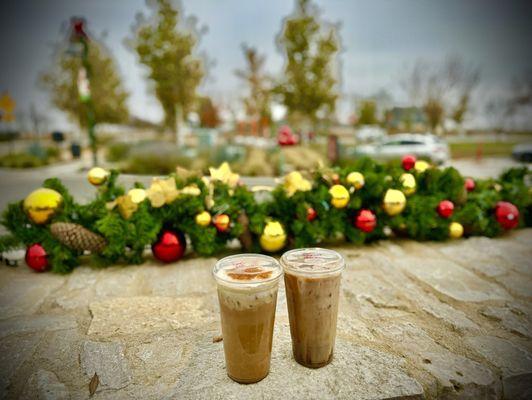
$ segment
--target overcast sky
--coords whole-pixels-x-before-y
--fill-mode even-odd
[[[485,99],[503,90],[513,77],[532,69],[532,7],[523,1],[478,0],[315,0],[327,21],[341,22],[340,35],[342,39],[342,92],[347,95],[355,94],[367,95],[386,88],[399,103],[406,99],[397,82],[402,71],[418,59],[437,61],[450,54],[457,55],[481,68],[482,84],[477,93],[477,99]],[[60,26],[73,15],[82,15],[88,20],[90,31],[99,34],[106,31],[105,43],[113,52],[127,89],[131,93],[129,104],[132,114],[155,121],[161,118],[161,109],[144,81],[145,71],[138,63],[135,56],[124,44],[124,38],[129,35],[136,13],[149,11],[144,0],[18,0],[0,2],[0,92],[7,90],[16,98],[19,110],[26,110],[31,103],[49,116],[52,127],[65,127],[66,119],[61,113],[53,111],[47,96],[36,85],[38,75],[50,62],[54,42],[60,38]],[[212,95],[218,100],[235,101],[243,89],[232,71],[244,64],[240,46],[243,41],[256,47],[267,56],[267,70],[273,74],[279,74],[284,62],[273,41],[280,30],[282,19],[293,10],[294,2],[286,0],[186,0],[182,2],[186,15],[194,14],[209,29],[201,40],[200,49],[216,62],[202,91]],[[350,106],[349,100],[340,104],[340,113],[345,116]],[[477,114],[473,119],[480,120]]]

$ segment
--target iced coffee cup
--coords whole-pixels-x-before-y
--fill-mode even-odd
[[[295,360],[306,367],[317,368],[327,365],[332,360],[335,342],[341,275],[345,265],[343,257],[335,251],[319,248],[309,248],[292,250],[283,254],[281,261],[284,271],[287,303],[288,309],[293,352]]]
[[[277,295],[279,278],[282,274],[282,269],[276,260],[267,256],[256,254],[243,254],[224,258],[217,262],[213,271],[217,284],[220,308],[223,342],[227,372],[230,378],[239,383],[252,383],[260,381],[269,373]]]

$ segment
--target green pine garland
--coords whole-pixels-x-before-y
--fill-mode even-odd
[[[222,252],[230,240],[236,239],[245,231],[238,218],[244,211],[249,219],[248,228],[253,239],[252,247],[247,251],[260,251],[259,238],[268,220],[277,220],[284,226],[288,239],[287,247],[304,247],[344,240],[359,244],[387,238],[389,228],[397,235],[419,240],[446,240],[449,236],[449,224],[454,221],[461,223],[467,236],[480,235],[491,237],[502,234],[503,230],[494,217],[494,208],[498,201],[510,201],[521,211],[519,226],[532,226],[532,198],[529,185],[531,174],[527,168],[515,168],[506,172],[498,179],[477,180],[474,192],[465,193],[463,177],[452,167],[442,169],[430,168],[423,172],[410,171],[416,178],[417,188],[415,194],[407,197],[406,207],[400,215],[390,216],[382,208],[382,200],[387,189],[401,189],[400,177],[404,172],[399,163],[381,164],[369,159],[360,159],[350,167],[312,171],[312,191],[299,191],[289,197],[281,183],[270,194],[258,196],[243,184],[232,188],[222,182],[213,182],[212,205],[208,210],[205,201],[209,194],[209,186],[198,176],[183,179],[175,176],[178,189],[194,183],[202,191],[198,196],[183,194],[170,203],[159,208],[153,208],[148,199],[142,202],[129,219],[123,218],[116,208],[109,210],[105,204],[124,194],[125,190],[115,182],[119,173],[112,171],[106,183],[98,189],[94,200],[86,204],[77,203],[57,178],[47,179],[42,186],[58,191],[63,197],[63,206],[50,222],[73,222],[103,236],[107,242],[106,248],[99,254],[91,255],[94,264],[100,266],[119,263],[142,264],[145,248],[153,243],[163,228],[178,230],[187,235],[194,251],[200,255],[206,256]],[[0,252],[40,242],[48,253],[52,271],[66,273],[79,265],[82,254],[63,245],[50,232],[49,225],[34,225],[24,212],[21,201],[7,205],[1,222],[10,233],[0,238]],[[348,187],[346,176],[354,170],[364,174],[365,186],[352,194],[347,207],[337,210],[330,203],[331,174],[337,174],[340,183]],[[212,225],[204,227],[195,223],[195,216],[206,209],[210,214],[225,213],[231,218],[231,229],[221,233]],[[361,208],[372,210],[377,218],[377,227],[370,233],[361,232],[353,223],[356,213]],[[435,209],[441,200],[450,200],[456,206],[452,217],[447,219],[440,217]],[[307,220],[307,207],[315,208],[318,216],[313,222]]]

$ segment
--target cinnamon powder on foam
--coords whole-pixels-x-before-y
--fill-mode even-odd
[[[256,279],[267,279],[271,277],[273,271],[269,270],[265,270],[259,267],[236,267],[225,272],[231,278],[237,280],[248,281]]]

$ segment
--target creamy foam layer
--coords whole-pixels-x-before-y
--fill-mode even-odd
[[[267,304],[275,302],[278,288],[277,281],[275,284],[269,283],[261,290],[257,290],[257,287],[244,286],[243,288],[239,286],[237,287],[227,285],[219,285],[218,288],[220,303],[231,309],[240,311],[253,309],[265,304]]]
[[[281,275],[282,270],[276,260],[267,256],[250,254],[248,255],[240,255],[227,257],[219,261],[215,267],[213,273],[219,284],[232,284],[253,287],[276,279]]]
[[[343,257],[338,253],[332,250],[317,248],[310,248],[306,249],[300,249],[292,250],[284,254],[281,259],[281,262],[286,272],[308,275],[317,275],[339,273],[343,270],[345,263]]]

